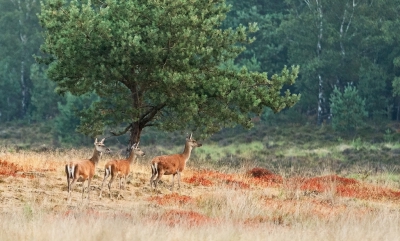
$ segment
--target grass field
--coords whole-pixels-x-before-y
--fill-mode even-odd
[[[171,176],[163,176],[159,191],[152,191],[149,186],[150,170],[149,163],[151,154],[133,164],[126,190],[121,191],[122,198],[118,199],[117,181],[113,186],[111,199],[106,189],[101,200],[98,196],[103,174],[103,168],[106,161],[120,156],[104,155],[97,167],[95,178],[92,182],[90,201],[81,199],[81,186],[77,185],[72,195],[72,202],[67,202],[67,188],[64,166],[67,161],[91,157],[92,149],[38,152],[28,151],[10,152],[4,149],[0,153],[0,226],[1,240],[202,240],[398,240],[400,236],[400,193],[397,176],[390,172],[379,172],[366,175],[359,173],[350,173],[345,176],[324,169],[294,172],[282,169],[279,173],[274,173],[249,160],[237,167],[199,167],[203,161],[196,160],[196,155],[190,160],[183,176],[182,189],[172,194],[168,188],[171,180]]]

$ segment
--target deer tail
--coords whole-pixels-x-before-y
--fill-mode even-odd
[[[74,176],[75,169],[75,165],[71,164],[67,164],[65,167],[65,169],[68,179],[73,178]]]
[[[152,171],[152,175],[154,176],[158,174],[158,166],[157,162],[151,164]]]
[[[106,166],[105,171],[105,175],[104,175],[106,179],[109,175],[110,177],[111,171],[111,165],[107,165],[109,166]]]

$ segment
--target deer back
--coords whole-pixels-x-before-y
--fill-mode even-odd
[[[185,161],[182,155],[183,154],[175,154],[171,155],[167,155],[155,157],[152,161],[153,164],[156,163],[159,170],[163,170],[165,175],[174,174],[178,172],[183,170],[185,165]]]

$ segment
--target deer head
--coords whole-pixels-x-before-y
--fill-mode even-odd
[[[189,145],[189,146],[194,148],[195,147],[201,147],[202,145],[202,144],[197,142],[196,140],[192,138],[192,132],[191,134],[187,136],[186,141],[187,145]]]

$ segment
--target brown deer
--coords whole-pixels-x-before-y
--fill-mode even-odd
[[[88,180],[88,191],[87,198],[89,201],[90,195],[90,184],[93,177],[95,173],[95,166],[98,162],[102,152],[110,153],[110,149],[105,146],[104,143],[105,137],[99,143],[96,137],[94,144],[95,147],[93,155],[90,159],[86,159],[78,161],[73,161],[69,163],[65,166],[65,171],[67,176],[68,190],[68,199],[70,202],[71,195],[71,191],[76,181],[82,181],[82,200],[83,200],[85,188],[84,185],[85,181]]]
[[[101,199],[102,195],[103,186],[107,178],[111,175],[111,178],[108,184],[110,199],[111,197],[111,185],[114,180],[115,176],[120,176],[119,185],[121,191],[124,187],[125,189],[126,179],[130,172],[130,166],[133,162],[138,156],[145,156],[145,153],[138,147],[139,143],[135,144],[133,144],[130,148],[130,154],[128,158],[126,159],[116,160],[112,160],[106,163],[105,166],[104,177],[100,190],[100,197]],[[122,178],[124,178],[124,184],[122,187]],[[119,192],[117,199],[120,195],[120,193]]]
[[[192,149],[196,147],[201,147],[202,145],[192,138],[192,133],[186,139],[185,147],[183,153],[179,154],[175,154],[169,155],[158,156],[152,159],[151,163],[152,175],[150,179],[150,186],[155,188],[157,188],[157,184],[160,179],[163,175],[173,175],[172,179],[171,192],[174,188],[174,178],[176,174],[178,177],[178,190],[180,187],[181,172],[185,169],[186,163],[189,159],[191,154]]]

